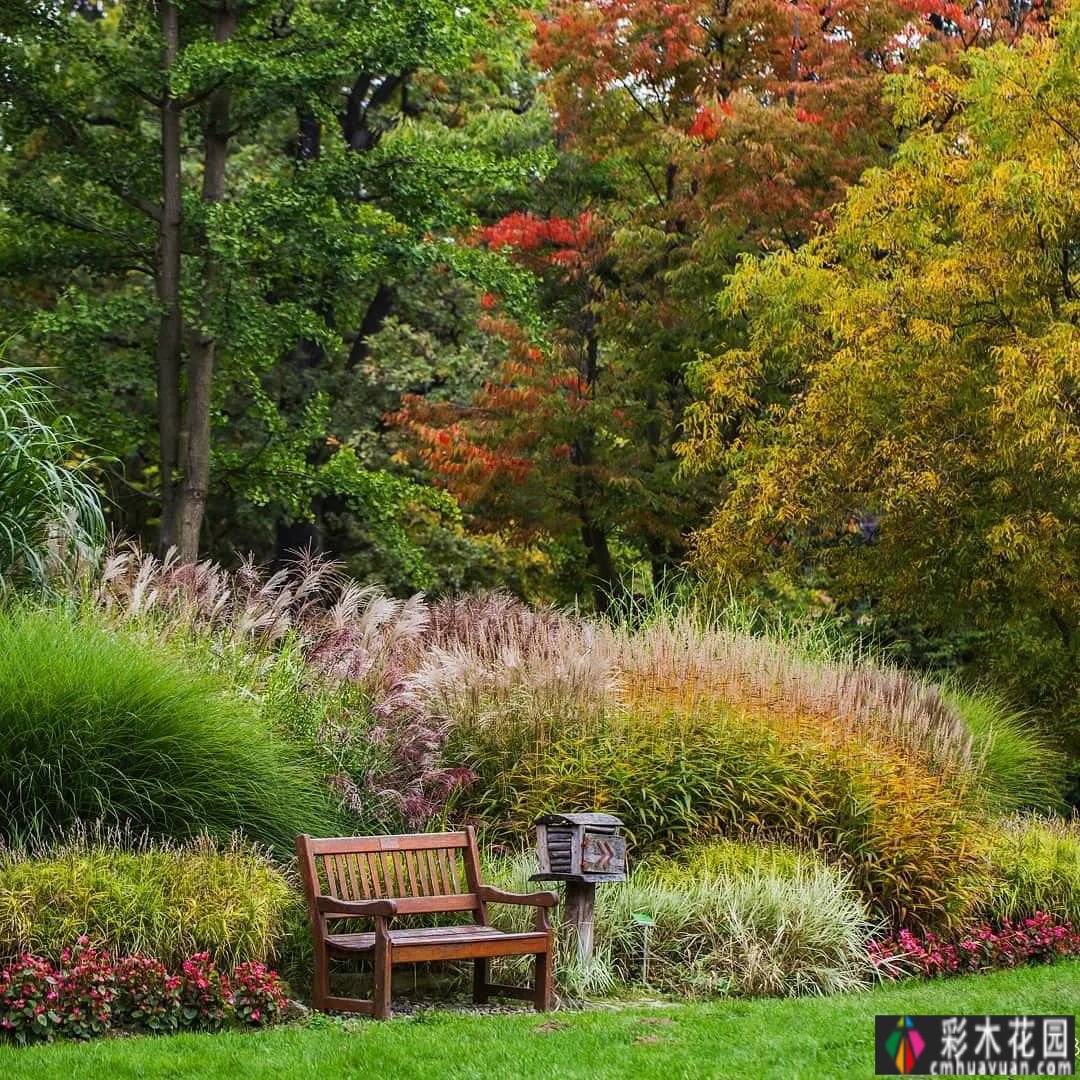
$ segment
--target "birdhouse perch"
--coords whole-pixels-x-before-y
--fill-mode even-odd
[[[566,885],[563,913],[564,920],[573,930],[577,939],[579,961],[586,962],[592,957],[593,947],[593,924],[596,884],[602,882],[619,882],[627,880],[626,838],[620,834],[622,823],[617,817],[604,813],[553,813],[540,818],[536,823],[540,871],[531,878],[538,881],[564,881]]]

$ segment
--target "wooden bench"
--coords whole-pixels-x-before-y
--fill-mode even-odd
[[[343,838],[297,837],[296,845],[314,941],[315,968],[312,1004],[315,1009],[357,1012],[383,1019],[390,1015],[392,966],[396,963],[471,958],[474,962],[474,1001],[485,1002],[490,994],[532,1001],[539,1012],[552,1008],[552,933],[546,911],[558,902],[554,892],[510,893],[482,884],[475,834],[471,826],[462,832]],[[372,1001],[330,995],[329,960],[352,957],[371,958],[374,965],[374,988]],[[535,955],[535,980],[532,989],[488,982],[488,960],[491,956]],[[489,902],[535,906],[535,930],[523,933],[503,932],[490,924],[487,908]],[[408,929],[390,926],[395,917],[448,912],[471,913],[472,924]],[[373,919],[373,932],[343,933],[328,927],[329,920]]]

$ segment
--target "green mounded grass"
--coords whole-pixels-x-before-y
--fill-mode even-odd
[[[988,691],[971,692],[953,684],[946,687],[948,695],[958,710],[972,736],[975,753],[982,764],[983,795],[996,812],[1025,809],[1044,811],[1060,809],[1064,785],[1066,758],[1053,748],[1029,717],[1009,707]]]
[[[0,833],[6,841],[43,841],[81,822],[100,822],[167,839],[184,839],[205,832],[222,841],[238,830],[252,840],[287,853],[297,833],[334,829],[339,824],[317,770],[259,720],[255,707],[174,658],[58,609],[37,611],[15,609],[0,613]]]
[[[785,1080],[844,1080],[874,1076],[874,1014],[1000,1014],[1069,1012],[1080,1000],[1080,963],[1071,962],[1043,968],[1028,968],[942,981],[894,985],[859,994],[794,1000],[727,1001],[704,1005],[676,1004],[540,1016],[529,1012],[497,1017],[442,1013],[381,1024],[369,1021],[335,1022],[318,1018],[307,1026],[285,1027],[255,1034],[195,1035],[105,1041],[88,1045],[64,1044],[32,1048],[0,1047],[0,1075],[25,1080],[78,1076],[80,1080],[183,1077],[336,1077],[438,1078],[444,1080],[559,1078],[774,1078]]]

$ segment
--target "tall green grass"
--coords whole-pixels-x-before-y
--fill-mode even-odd
[[[1019,815],[998,824],[990,838],[989,856],[995,880],[995,886],[983,909],[984,916],[995,922],[1025,918],[1041,911],[1072,921],[1075,926],[1080,926],[1080,819],[1066,820]]]
[[[4,366],[0,371],[0,588],[26,584],[43,584],[52,571],[70,569],[104,542],[105,526],[100,501],[93,484],[72,455],[78,444],[69,419],[55,416],[44,382],[36,372]]]
[[[80,822],[100,821],[132,826],[155,837],[182,839],[205,832],[222,840],[238,830],[256,842],[287,852],[297,832],[332,830],[338,821],[316,771],[261,723],[253,705],[223,691],[216,682],[123,636],[57,610],[13,610],[0,614],[0,830],[10,839],[44,838]]]

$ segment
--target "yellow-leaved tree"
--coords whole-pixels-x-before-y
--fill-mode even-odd
[[[713,521],[697,538],[697,564],[723,580],[745,582],[770,571],[813,572],[842,603],[869,598],[878,609],[946,635],[960,626],[972,630],[972,662],[1019,701],[1043,710],[1080,751],[1080,221],[1080,5],[1072,4],[1049,37],[967,54],[960,76],[935,68],[893,80],[897,121],[910,132],[889,168],[869,170],[840,207],[834,227],[798,251],[745,261],[720,300],[725,318],[746,321],[745,346],[702,361],[695,372],[698,397],[681,450],[689,468],[715,468],[723,480]]]

